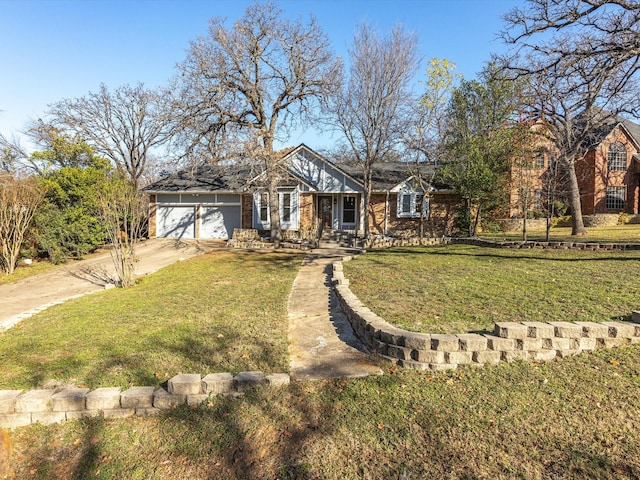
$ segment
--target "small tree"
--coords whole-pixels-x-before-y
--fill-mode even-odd
[[[34,178],[30,177],[19,178],[6,174],[0,174],[0,266],[7,275],[12,274],[15,269],[23,242],[26,233],[38,208],[43,200],[43,192]]]
[[[124,288],[133,286],[136,280],[135,267],[137,260],[135,249],[141,236],[146,216],[143,199],[132,183],[121,174],[112,176],[100,185],[98,196],[99,213],[105,229],[105,235],[111,245],[111,254],[116,273],[116,283]]]
[[[515,118],[518,102],[514,83],[508,81],[500,76],[491,64],[483,73],[480,80],[462,81],[459,87],[454,90],[448,111],[445,144],[447,162],[439,173],[441,181],[450,185],[467,204],[465,221],[469,236],[475,236],[484,208],[501,203],[509,183],[507,180],[510,167],[510,161],[514,153],[517,123]]]

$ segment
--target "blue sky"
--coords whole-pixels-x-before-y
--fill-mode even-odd
[[[63,99],[79,97],[97,89],[102,82],[111,88],[141,82],[151,87],[163,84],[175,73],[175,64],[183,59],[190,40],[207,33],[209,18],[216,16],[226,17],[230,23],[242,15],[249,1],[240,0],[0,0],[0,133],[9,138],[20,131],[28,120],[42,117],[48,105]],[[522,1],[511,0],[280,0],[279,4],[286,16],[307,18],[312,12],[329,36],[337,54],[345,57],[357,25],[366,20],[384,33],[399,22],[408,30],[418,33],[421,54],[424,60],[419,79],[429,58],[446,58],[456,63],[458,72],[472,79],[494,52],[505,50],[497,35],[502,26],[501,16]],[[315,148],[324,148],[329,140],[312,131],[298,132],[287,143],[292,145],[304,142]]]

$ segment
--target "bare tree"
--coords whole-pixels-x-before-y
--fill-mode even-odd
[[[9,174],[0,173],[0,266],[7,275],[13,273],[17,263],[24,238],[34,216],[44,197],[44,193],[34,177],[15,177]]]
[[[517,46],[517,53],[536,51],[545,60],[538,65],[536,71],[543,72],[569,58],[573,61],[580,59],[614,59],[615,67],[626,63],[635,64],[640,53],[640,4],[635,0],[528,0],[524,5],[513,8],[505,17],[506,27],[502,33],[502,38],[508,43]],[[637,70],[637,66],[629,71],[632,75]]]
[[[131,182],[137,187],[145,170],[150,153],[155,148],[160,146],[169,140],[173,127],[163,96],[158,92],[145,88],[142,83],[135,86],[125,85],[111,91],[103,84],[98,91],[76,99],[66,99],[52,105],[48,113],[52,118],[54,124],[67,128],[91,144],[98,153],[111,160],[118,169],[127,174]]]
[[[226,28],[221,18],[211,19],[209,35],[192,42],[187,58],[180,66],[182,86],[181,91],[183,118],[188,120],[191,141],[200,141],[216,158],[215,150],[220,147],[220,138],[243,138],[239,143],[245,152],[248,144],[254,158],[263,163],[269,199],[271,237],[275,244],[280,244],[281,234],[278,193],[281,156],[274,149],[274,141],[296,123],[308,119],[315,103],[334,89],[338,78],[340,62],[334,58],[327,37],[312,17],[305,23],[283,19],[282,12],[271,3],[253,5],[247,8],[245,15],[230,28]]]
[[[13,173],[24,168],[30,156],[26,149],[21,144],[18,138],[14,137],[11,139],[6,138],[4,135],[0,134],[0,172],[9,173]]]
[[[98,205],[102,222],[104,226],[106,237],[111,245],[110,251],[116,273],[116,283],[124,288],[133,286],[136,280],[135,267],[137,260],[135,249],[141,235],[146,218],[145,205],[141,196],[129,179],[122,176],[114,176],[103,181],[98,189]]]
[[[572,215],[572,235],[583,235],[587,233],[582,219],[581,196],[576,167],[576,163],[582,161],[588,150],[594,146],[591,141],[595,132],[611,124],[614,119],[631,105],[635,90],[634,82],[629,81],[627,67],[616,65],[614,59],[605,64],[604,59],[594,59],[584,58],[573,60],[569,57],[560,61],[550,69],[537,73],[538,64],[536,56],[527,58],[526,65],[529,90],[528,94],[531,119],[542,122],[543,127],[540,131],[557,152],[563,171],[566,172],[568,197]],[[516,70],[521,71],[523,67],[517,66]]]
[[[401,141],[409,120],[411,105],[416,103],[410,92],[410,83],[418,66],[417,39],[414,34],[406,33],[401,26],[397,26],[386,36],[381,37],[369,24],[362,24],[356,33],[350,55],[349,79],[332,99],[327,108],[333,117],[333,124],[344,136],[363,172],[364,237],[369,238],[370,234],[369,223],[370,213],[369,208],[373,186],[372,177],[374,164],[382,161],[401,146]]]
[[[515,47],[505,64],[518,76],[529,78],[532,116],[543,121],[548,130],[548,136],[559,153],[559,160],[567,175],[570,205],[572,210],[572,235],[586,235],[582,219],[578,179],[576,175],[575,163],[580,161],[590,146],[587,142],[594,131],[611,122],[617,115],[626,111],[635,114],[636,102],[628,102],[636,90],[636,79],[640,63],[640,4],[634,1],[572,0],[562,2],[555,0],[528,0],[523,8],[517,7],[505,16],[506,27],[502,34],[503,39]]]

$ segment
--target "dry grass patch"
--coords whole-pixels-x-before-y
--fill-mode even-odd
[[[218,251],[170,266],[142,279],[135,288],[110,290],[87,296],[44,311],[0,335],[1,388],[35,388],[53,382],[86,385],[92,388],[100,386],[157,385],[178,373],[206,373],[230,371],[262,370],[266,372],[288,372],[287,335],[287,298],[301,261],[300,255],[271,253],[259,254]]]

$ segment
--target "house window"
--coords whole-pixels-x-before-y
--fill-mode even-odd
[[[533,165],[535,169],[544,169],[545,165],[544,151],[539,151],[536,157]]]
[[[625,198],[626,194],[625,187],[606,187],[606,209],[624,210],[625,206]]]
[[[627,152],[625,147],[621,142],[615,142],[610,145],[608,155],[608,167],[609,171],[622,171],[626,170],[627,166]]]
[[[260,207],[259,205],[260,221],[263,222],[268,222],[269,218],[268,213],[268,193],[262,193],[260,196]]]
[[[401,218],[412,217],[420,217],[420,207],[422,204],[424,195],[413,192],[398,193],[397,212],[397,216]],[[429,211],[429,198],[426,197],[424,207],[424,217],[428,217]]]
[[[356,198],[353,196],[344,196],[343,199],[343,215],[342,222],[348,224],[355,224],[356,204]]]
[[[282,193],[282,222],[291,222],[291,193]]]
[[[534,195],[534,209],[538,211],[544,210],[543,209],[543,204],[542,200],[543,198],[543,194],[542,190],[535,190]]]

